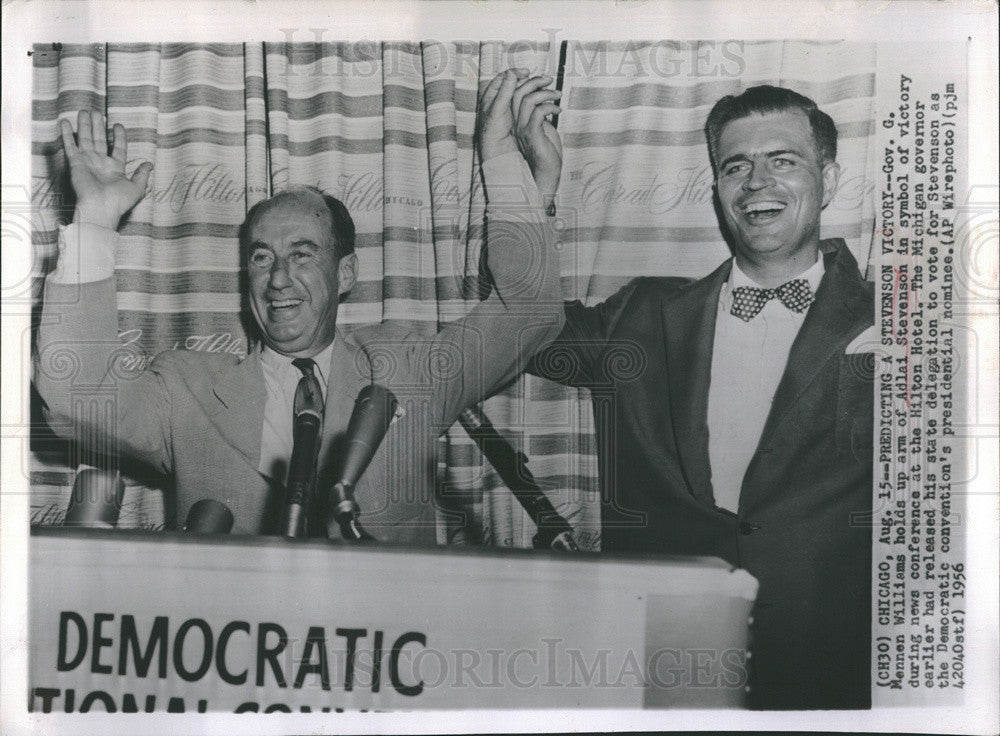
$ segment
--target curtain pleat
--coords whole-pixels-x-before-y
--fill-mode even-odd
[[[435,331],[438,324],[437,283],[438,272],[430,213],[429,158],[422,58],[419,44],[388,43],[383,46],[383,171],[384,205],[383,209],[384,315],[386,322],[409,325],[420,331]]]
[[[559,49],[542,43],[320,43],[36,45],[33,51],[33,241],[37,266],[36,295],[55,254],[59,223],[73,215],[57,122],[83,109],[102,111],[129,130],[129,172],[143,160],[155,163],[149,193],[124,222],[116,272],[121,335],[148,359],[162,349],[182,348],[246,353],[249,324],[241,294],[236,234],[249,206],[291,185],[313,185],[344,201],[357,225],[358,283],[341,306],[337,321],[345,326],[392,323],[429,334],[472,309],[484,294],[480,276],[485,206],[474,146],[477,95],[496,73],[512,65],[556,76]],[[756,83],[784,84],[811,97],[835,119],[840,135],[841,186],[823,216],[823,237],[844,237],[862,265],[869,263],[874,215],[868,174],[873,151],[875,44],[795,42],[567,42],[559,129],[565,150],[555,225],[561,253],[563,296],[598,304],[636,275],[704,276],[728,256],[712,204],[712,178],[702,126],[717,98]],[[530,471],[590,550],[600,547],[600,497],[590,395],[526,375],[482,406],[496,427],[530,458]],[[439,541],[530,547],[534,526],[461,427],[455,424],[439,440]],[[32,523],[56,523],[68,499],[76,464],[89,461],[42,434],[32,438]],[[156,527],[162,523],[167,502],[157,479],[137,474],[129,478],[122,526]],[[693,74],[688,67],[698,57],[715,61],[714,74]]]
[[[270,154],[268,146],[268,128],[266,98],[267,81],[265,75],[264,44],[256,43],[248,43],[243,45],[244,57],[244,74],[245,125],[244,134],[246,153],[244,165],[246,188],[246,209],[248,210],[257,203],[269,197],[271,193],[270,178]]]

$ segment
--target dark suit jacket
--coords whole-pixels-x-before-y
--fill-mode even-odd
[[[603,304],[588,309],[575,302],[566,305],[567,323],[559,338],[535,358],[533,372],[569,385],[590,388],[594,407],[602,497],[602,550],[718,556],[749,571],[761,582],[752,625],[751,699],[758,708],[854,708],[870,706],[869,674],[873,392],[873,354],[845,355],[847,345],[873,323],[873,293],[843,241],[824,241],[825,275],[793,346],[756,451],[744,477],[737,515],[714,505],[708,449],[707,405],[718,297],[730,273],[731,260],[697,283],[668,278],[635,280]]]

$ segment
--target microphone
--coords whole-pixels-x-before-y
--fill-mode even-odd
[[[579,547],[575,541],[571,525],[556,510],[549,499],[540,489],[527,466],[527,458],[523,453],[515,451],[508,441],[500,435],[484,413],[477,407],[469,407],[459,414],[459,421],[538,528],[532,542],[535,549],[549,548],[564,551],[578,551]]]
[[[224,503],[211,499],[201,499],[193,504],[190,508],[183,528],[183,532],[202,534],[228,534],[233,527],[234,519],[232,512]]]
[[[63,524],[70,527],[85,528],[112,529],[116,527],[119,517],[124,490],[124,483],[119,473],[112,471],[95,468],[85,468],[77,471]]]
[[[318,379],[301,379],[295,394],[293,409],[294,418],[293,433],[293,449],[288,471],[286,504],[281,527],[285,537],[298,537],[304,533],[306,516],[304,510],[308,502],[315,473],[323,420],[323,402]]]
[[[372,459],[388,430],[398,406],[398,401],[391,391],[377,384],[369,384],[360,391],[350,418],[346,434],[346,446],[338,479],[329,494],[330,516],[328,523],[328,534],[332,535],[332,524],[336,523],[342,537],[350,541],[376,540],[359,525],[358,518],[360,510],[353,496],[353,489]]]

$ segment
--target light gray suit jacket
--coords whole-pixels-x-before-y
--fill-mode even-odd
[[[242,361],[235,356],[180,350],[161,352],[145,371],[129,371],[119,338],[114,278],[75,286],[47,283],[36,351],[35,382],[55,432],[89,447],[137,459],[173,476],[176,492],[167,519],[168,528],[181,525],[194,501],[211,497],[231,508],[235,518],[234,533],[274,533],[283,500],[283,488],[268,475],[258,471],[266,391],[258,345]],[[466,407],[495,392],[523,371],[528,358],[555,337],[563,324],[557,257],[540,207],[528,207],[503,220],[503,227],[516,227],[516,237],[496,237],[500,220],[490,221],[489,263],[497,289],[464,318],[429,336],[385,326],[337,333],[329,375],[317,491],[332,487],[350,414],[360,388],[372,382],[386,386],[399,398],[404,414],[392,427],[355,491],[364,526],[382,542],[432,544],[436,541],[434,506],[437,438]]]

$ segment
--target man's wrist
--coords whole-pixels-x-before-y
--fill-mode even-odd
[[[105,228],[116,232],[121,218],[119,214],[110,212],[105,208],[98,206],[93,206],[79,203],[74,212],[73,224],[87,224]]]
[[[482,144],[480,148],[480,162],[484,163],[491,160],[512,152],[520,152],[512,138],[503,139],[505,140]]]

